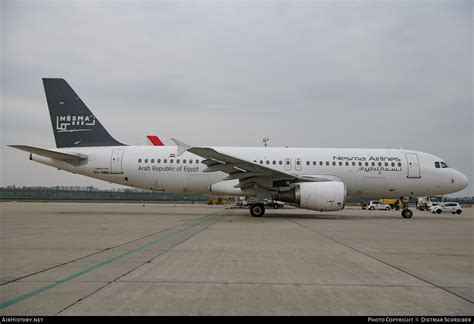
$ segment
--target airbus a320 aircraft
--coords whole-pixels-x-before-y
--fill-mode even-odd
[[[319,211],[335,211],[343,209],[347,196],[399,198],[406,202],[409,197],[441,195],[460,191],[468,185],[467,177],[449,166],[440,158],[427,153],[400,149],[302,148],[199,147],[187,145],[176,139],[172,139],[178,146],[129,146],[116,141],[106,130],[64,79],[46,77],[43,81],[57,149],[47,149],[21,145],[10,145],[15,148],[29,152],[31,160],[66,171],[118,184],[140,188],[173,193],[192,193],[213,195],[253,197],[255,202],[250,207],[251,216],[262,217],[265,211],[263,199],[272,199],[287,202],[299,207]],[[404,202],[402,213],[403,218],[411,218],[413,214]]]

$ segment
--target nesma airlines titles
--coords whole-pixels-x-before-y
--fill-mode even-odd
[[[315,148],[227,147],[191,146],[173,138],[177,146],[164,146],[161,141],[151,138],[152,146],[131,146],[120,143],[111,136],[64,79],[45,78],[43,81],[56,143],[56,149],[47,149],[23,145],[10,146],[30,153],[30,160],[66,171],[114,183],[165,192],[254,197],[255,203],[251,205],[250,212],[253,216],[262,216],[265,211],[263,199],[278,199],[306,209],[322,211],[334,211],[343,209],[347,196],[403,198],[449,194],[463,189],[469,184],[466,176],[449,166],[440,158],[428,153],[399,149]],[[405,205],[401,213],[404,218],[411,218],[413,214]]]

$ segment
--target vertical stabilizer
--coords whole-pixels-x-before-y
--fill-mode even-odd
[[[124,146],[113,138],[64,79],[56,78],[43,78],[43,82],[52,124],[54,134],[57,148],[72,147],[103,146]]]

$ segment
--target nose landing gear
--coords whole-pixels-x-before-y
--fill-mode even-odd
[[[413,214],[413,212],[409,209],[403,209],[401,213],[402,217],[405,218],[412,218]]]
[[[403,197],[401,198],[402,204],[402,210],[401,214],[403,218],[412,218],[413,214],[413,213],[409,208],[408,210],[408,205],[409,197]]]

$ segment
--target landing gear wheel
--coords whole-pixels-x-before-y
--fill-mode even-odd
[[[274,209],[278,209],[280,207],[278,203],[274,203],[273,206]]]
[[[253,217],[261,217],[264,215],[265,211],[264,205],[262,204],[254,204],[256,205],[252,205],[250,209],[250,212]]]
[[[401,212],[403,218],[412,218],[413,214],[413,212],[412,211],[408,209],[406,209],[402,210],[402,214]]]

